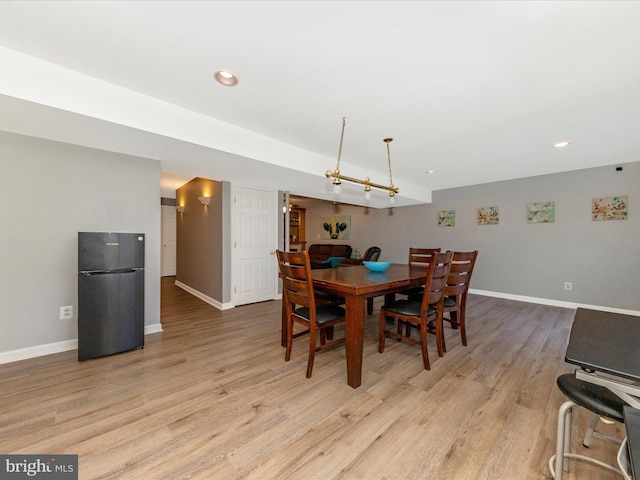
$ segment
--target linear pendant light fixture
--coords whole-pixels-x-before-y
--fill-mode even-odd
[[[389,204],[395,204],[395,196],[399,194],[399,189],[393,185],[389,143],[394,139],[386,137],[383,141],[387,144],[387,149],[388,165],[390,182],[389,186],[386,186],[371,182],[369,176],[362,180],[340,174],[340,162],[346,121],[344,116],[342,122],[342,128],[337,163],[335,171],[327,170],[325,174],[326,178],[332,178],[333,190],[334,194],[339,195],[342,191],[341,182],[342,180],[364,185],[365,197],[367,201],[371,199],[371,187],[381,189],[389,192]]]

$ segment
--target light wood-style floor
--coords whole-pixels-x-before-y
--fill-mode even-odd
[[[162,333],[147,335],[144,349],[80,363],[72,351],[0,366],[0,454],[79,454],[79,479],[254,479],[258,480],[401,479],[549,479],[548,460],[554,451],[557,408],[565,400],[555,385],[556,376],[573,369],[563,361],[573,310],[471,295],[467,312],[469,347],[461,346],[458,332],[446,327],[448,354],[438,359],[434,339],[430,339],[431,371],[423,370],[418,346],[388,341],[384,354],[377,352],[377,307],[365,331],[363,382],[359,389],[347,387],[344,348],[318,353],[312,379],[305,379],[307,338],[296,339],[291,362],[284,362],[284,349],[280,347],[280,302],[267,302],[220,312],[173,285],[173,277],[162,278]],[[574,462],[569,478],[610,479],[618,477],[598,467]],[[613,463],[616,447],[596,438],[588,453]],[[574,448],[585,453],[580,441],[590,417],[584,410],[575,416]],[[608,430],[622,436],[623,428],[614,425]]]

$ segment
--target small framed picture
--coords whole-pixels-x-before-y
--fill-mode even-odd
[[[438,225],[445,227],[454,227],[456,220],[456,210],[443,210],[438,213]]]
[[[529,203],[527,206],[527,223],[551,223],[555,221],[555,202],[551,201],[552,202],[539,202]]]
[[[618,220],[627,220],[628,196],[614,196],[612,197],[592,198],[592,221]]]
[[[491,206],[489,207],[482,207],[478,208],[477,213],[477,225],[495,225],[499,224],[499,206]]]

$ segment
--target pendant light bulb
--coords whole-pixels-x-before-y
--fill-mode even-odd
[[[370,191],[366,191],[364,197],[364,198],[366,201],[370,201],[371,199],[371,195]]]
[[[333,188],[333,193],[337,195],[341,194],[342,192],[342,188],[340,184],[335,184]]]

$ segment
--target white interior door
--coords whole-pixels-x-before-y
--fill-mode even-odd
[[[277,192],[273,192],[242,188],[236,188],[234,195],[235,219],[234,257],[234,275],[233,302],[236,306],[246,304],[275,299],[276,279],[276,260],[275,255],[277,236]]]
[[[161,276],[176,276],[176,211],[175,207],[169,206],[162,206],[161,209],[162,213],[161,220],[162,224],[161,229],[161,239],[162,243],[161,254]]]

